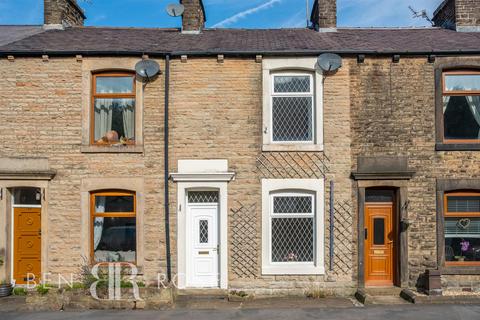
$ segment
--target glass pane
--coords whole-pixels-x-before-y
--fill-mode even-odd
[[[125,143],[134,142],[135,136],[135,99],[95,99],[94,114],[94,138],[97,143]]]
[[[447,196],[447,212],[480,212],[480,196]]]
[[[127,196],[95,196],[95,209],[96,213],[120,212],[125,212],[129,213],[134,212],[134,195],[129,195]]]
[[[108,217],[103,218],[99,217],[94,219],[94,233],[93,231],[94,257],[96,262],[135,262],[136,258],[136,223],[135,218],[130,218]]]
[[[444,99],[444,133],[445,139],[479,139],[480,135],[480,96],[446,96]]]
[[[480,218],[468,218],[446,218],[444,227],[445,233],[445,257],[446,261],[456,261],[460,262],[467,261],[480,261]]]
[[[16,188],[13,190],[14,202],[15,205],[41,205],[41,190],[38,188],[32,188],[26,187],[24,188]]]
[[[199,223],[199,242],[202,243],[208,243],[208,220],[200,220]]]
[[[373,231],[373,241],[374,245],[384,245],[385,243],[385,219],[383,218],[374,218],[373,225],[374,230]]]
[[[96,93],[133,93],[134,76],[118,77],[102,77],[96,77]]]
[[[472,75],[445,75],[445,86],[447,91],[468,91],[472,90],[479,91],[480,89],[480,74],[476,74]]]
[[[272,262],[313,262],[314,256],[314,225],[313,218],[272,218]]]
[[[218,201],[218,192],[216,191],[192,191],[188,192],[188,202],[191,203],[217,203]]]
[[[312,197],[308,196],[274,196],[273,201],[273,213],[287,213],[291,214],[300,213],[312,213]]]
[[[311,91],[310,76],[274,76],[274,93],[308,93]]]
[[[393,202],[394,196],[394,191],[392,190],[384,190],[368,189],[366,190],[365,201],[368,202]]]
[[[272,114],[273,141],[313,141],[313,120],[312,116],[313,104],[313,97],[273,97]]]

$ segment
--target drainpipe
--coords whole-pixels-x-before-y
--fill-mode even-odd
[[[330,247],[329,254],[329,270],[333,272],[334,260],[334,208],[334,182],[332,179],[330,182],[330,203],[329,207],[330,215],[330,227],[329,225],[330,242],[329,249]]]
[[[169,199],[169,92],[170,70],[170,55],[167,54],[165,57],[165,90],[164,99],[165,97],[164,106],[164,174],[164,186],[165,222],[166,244],[166,253],[167,275],[167,279],[170,283],[172,279],[171,268],[171,256],[170,233],[170,225],[169,218],[170,220]]]

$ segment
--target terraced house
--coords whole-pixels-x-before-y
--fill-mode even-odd
[[[136,265],[144,282],[154,285],[162,273],[181,289],[189,288],[243,290],[257,294],[302,294],[314,287],[329,293],[350,294],[358,288],[380,286],[436,290],[480,290],[480,2],[476,0],[445,0],[434,14],[435,27],[369,29],[336,27],[336,0],[315,0],[310,28],[284,29],[205,29],[207,16],[201,0],[185,0],[182,29],[113,28],[83,27],[85,14],[74,0],[44,0],[45,20],[44,26],[0,26],[0,252],[6,258],[0,274],[20,285],[45,274],[78,275],[81,266],[105,262],[129,262]],[[134,66],[143,59],[158,62],[161,72],[154,77],[139,77]],[[320,54],[331,53],[342,65],[329,71],[318,64]]]

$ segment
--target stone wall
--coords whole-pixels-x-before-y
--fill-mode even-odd
[[[323,287],[352,287],[352,266],[355,251],[354,238],[351,231],[353,212],[351,181],[349,177],[351,168],[350,145],[349,76],[346,68],[325,79],[324,128],[325,152],[310,153],[300,152],[262,152],[262,65],[253,58],[226,58],[223,64],[212,58],[189,58],[186,64],[173,59],[171,70],[172,109],[171,114],[171,140],[172,156],[170,164],[174,172],[179,159],[228,159],[230,171],[236,172],[236,179],[228,184],[229,240],[229,283],[232,288],[250,289],[262,294],[285,291],[302,293],[314,284]],[[333,272],[327,271],[330,282],[323,276],[261,276],[261,178],[286,178],[290,178],[326,178],[325,218],[328,218],[329,186],[330,179],[335,181],[335,200],[337,213],[343,222],[338,224],[336,231],[337,254]],[[176,185],[172,184],[171,200],[172,204],[172,224],[175,220]],[[328,231],[324,242],[328,244]],[[265,169],[269,164],[274,170]],[[328,246],[324,254],[328,258]],[[328,229],[328,220],[324,227]],[[177,252],[174,246],[171,252]]]
[[[48,232],[41,235],[48,238],[48,245],[42,255],[48,260],[46,272],[65,274],[78,273],[80,266],[84,263],[82,245],[87,239],[82,238],[81,187],[83,180],[91,178],[118,178],[131,177],[143,180],[145,193],[144,230],[145,234],[143,271],[147,280],[155,280],[157,272],[165,272],[165,239],[163,213],[163,95],[164,89],[163,76],[145,86],[144,119],[144,153],[82,153],[82,65],[85,61],[77,61],[74,56],[66,58],[51,58],[47,61],[37,58],[19,58],[11,62],[5,59],[0,60],[0,98],[1,102],[0,115],[0,137],[0,158],[24,157],[35,158],[47,158],[50,168],[57,171],[55,178],[49,183],[48,191]],[[0,208],[2,221],[6,212],[11,212],[5,208]],[[109,187],[113,189],[117,186],[113,184]],[[18,181],[18,186],[22,186],[22,182]]]
[[[460,151],[451,152],[435,151],[435,91],[434,64],[428,62],[426,57],[402,57],[399,63],[392,63],[391,58],[367,58],[363,64],[351,65],[350,75],[352,96],[351,107],[353,135],[352,152],[353,170],[356,170],[357,156],[404,156],[409,158],[409,165],[416,173],[408,185],[408,216],[412,224],[408,231],[408,255],[409,283],[410,287],[423,286],[423,274],[427,268],[437,268],[436,209],[436,179],[446,178],[450,179],[475,178],[480,177],[480,169],[478,165],[480,154],[476,152]],[[443,276],[447,284],[448,276]],[[442,62],[440,57],[437,62]]]

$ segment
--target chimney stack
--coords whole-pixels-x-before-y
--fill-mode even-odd
[[[184,12],[182,16],[182,33],[200,33],[205,26],[206,18],[204,6],[202,0],[181,0],[180,2],[185,8]]]
[[[312,11],[310,20],[314,29],[320,31],[334,31],[337,26],[337,11],[336,0],[314,0],[314,3]]]
[[[78,4],[76,0],[44,0],[44,25],[47,27],[64,27],[79,26],[83,26],[86,17],[83,11]]]
[[[436,26],[461,32],[480,32],[480,5],[479,0],[444,0],[434,12],[433,20]]]

